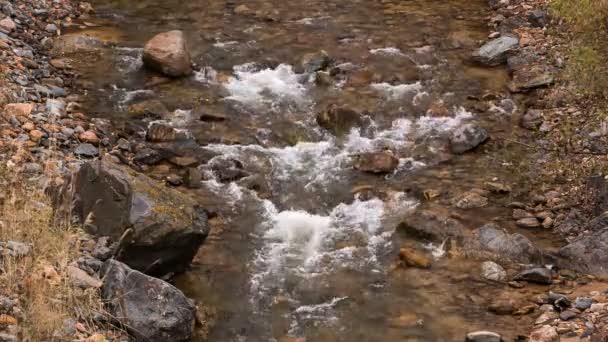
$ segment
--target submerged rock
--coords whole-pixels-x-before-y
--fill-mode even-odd
[[[477,124],[473,123],[467,123],[453,131],[450,137],[450,141],[452,153],[461,154],[466,152],[472,150],[483,143],[490,138],[486,130]]]
[[[519,40],[516,38],[507,36],[503,36],[487,43],[473,53],[473,59],[474,61],[487,66],[496,66],[504,63],[507,61],[508,53],[519,46]]]
[[[58,37],[54,40],[51,52],[53,55],[58,56],[68,54],[89,53],[98,51],[104,47],[104,43],[99,39],[83,34],[73,33],[75,34],[68,34]]]
[[[528,342],[558,342],[560,339],[559,335],[557,332],[556,328],[549,325],[544,325],[537,328],[531,333],[529,337]]]
[[[139,341],[190,341],[194,326],[196,309],[192,301],[185,296],[181,291],[168,283],[131,269],[123,263],[110,259],[103,265],[103,283],[101,289],[101,297],[105,301],[109,313]]]
[[[353,128],[361,125],[363,121],[361,114],[349,108],[335,105],[330,105],[326,110],[317,114],[316,119],[317,123],[322,127],[336,135],[339,135],[347,133]]]
[[[178,30],[158,34],[146,43],[143,54],[143,61],[146,66],[151,69],[162,73],[171,77],[177,77],[186,76],[192,73],[191,57],[189,52],[183,32]]]
[[[431,267],[432,261],[428,255],[413,248],[408,247],[404,247],[400,249],[399,256],[402,263],[406,266],[426,269]]]
[[[480,208],[485,207],[488,203],[488,199],[485,197],[474,191],[469,191],[458,196],[452,199],[452,204],[456,207],[462,209],[467,209]]]
[[[379,152],[374,152],[362,153],[356,156],[356,160],[354,165],[355,169],[366,172],[378,174],[387,173],[391,173],[398,167],[399,163],[399,159],[395,157],[391,151],[383,151]]]
[[[146,133],[146,140],[154,142],[164,142],[186,140],[188,139],[188,135],[186,131],[176,129],[167,124],[159,122],[152,122],[148,127]]]
[[[133,268],[155,275],[163,275],[174,272],[181,272],[186,269],[208,233],[207,216],[205,212],[194,200],[175,190],[164,187],[151,179],[124,166],[115,164],[106,159],[85,163],[60,190],[56,203],[57,218],[64,218],[69,212],[88,233],[98,236],[109,236],[113,242],[118,243],[116,258]]]

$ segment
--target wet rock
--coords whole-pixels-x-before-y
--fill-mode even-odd
[[[582,237],[565,246],[558,251],[558,264],[564,268],[570,268],[585,273],[590,273],[599,277],[608,277],[608,228]]]
[[[526,128],[527,129],[534,130],[539,128],[543,121],[543,118],[542,111],[534,109],[529,109],[523,116],[521,122],[522,127]]]
[[[523,271],[516,275],[514,279],[518,281],[525,281],[531,283],[541,284],[544,285],[548,285],[552,283],[552,271],[544,267],[536,267],[528,269]]]
[[[533,27],[536,27],[541,28],[547,26],[549,22],[549,17],[547,11],[540,9],[536,9],[534,10],[529,12],[528,16],[528,20]]]
[[[509,193],[513,190],[510,188],[512,187],[507,184],[496,182],[485,182],[484,184],[485,188],[491,192],[492,193],[500,195],[504,195]]]
[[[317,123],[322,127],[336,135],[347,134],[352,128],[360,126],[363,122],[361,114],[349,108],[335,105],[330,105],[326,110],[317,114],[316,119]]]
[[[468,123],[454,130],[451,134],[450,139],[450,143],[452,152],[457,154],[461,154],[466,152],[472,150],[486,141],[489,137],[488,132],[476,123]]]
[[[146,140],[154,142],[163,142],[174,141],[187,140],[188,136],[187,132],[183,130],[178,130],[165,123],[157,122],[150,123],[146,132]]]
[[[399,164],[399,159],[395,157],[391,151],[387,150],[386,151],[362,153],[357,155],[354,166],[355,169],[365,172],[378,174],[389,173],[393,172]]]
[[[544,66],[536,65],[532,66],[525,67],[514,72],[512,79],[508,87],[511,92],[525,92],[536,88],[543,87],[553,84],[554,80],[554,74]]]
[[[438,210],[426,209],[424,210],[417,210],[410,214],[398,225],[397,230],[402,234],[409,238],[427,241],[442,242],[448,238],[461,238],[465,229],[460,222],[450,217],[448,213]]]
[[[124,166],[115,164],[106,159],[85,163],[66,183],[61,189],[55,201],[56,214],[58,218],[66,217],[64,213],[71,213],[90,235],[110,237],[111,241],[119,243],[116,252],[116,258],[134,268],[155,275],[181,272],[186,269],[208,233],[207,216],[204,210],[192,199],[181,193],[157,183],[148,177]]]
[[[551,303],[554,307],[560,311],[562,311],[570,307],[572,303],[570,299],[565,295],[560,293],[550,292],[548,298],[549,303]]]
[[[164,159],[166,157],[157,150],[150,148],[146,147],[144,148],[138,149],[133,158],[134,161],[141,164],[152,165],[156,164]]]
[[[513,219],[518,220],[525,218],[534,218],[534,215],[522,209],[514,209],[512,215]]]
[[[538,328],[537,328],[531,333],[529,337],[528,342],[559,342],[559,335],[557,332],[556,328],[549,325],[544,325]]]
[[[462,209],[467,209],[480,208],[485,207],[488,203],[488,199],[485,197],[474,191],[469,191],[453,199],[452,200],[452,204],[456,207]]]
[[[133,118],[150,118],[159,119],[168,116],[169,111],[165,105],[159,100],[153,100],[146,100],[131,104],[127,109],[129,116]]]
[[[477,229],[474,233],[473,240],[469,242],[468,247],[473,253],[480,251],[487,251],[499,258],[504,258],[515,261],[522,262],[530,262],[539,259],[541,253],[536,246],[534,246],[530,240],[521,234],[509,234],[505,232],[499,227],[493,224],[489,224]]]
[[[186,76],[192,73],[191,57],[189,52],[183,32],[178,30],[158,34],[146,43],[143,54],[143,61],[146,66],[151,69],[162,73],[171,77],[177,77]]]
[[[501,282],[505,280],[507,275],[506,271],[499,265],[491,261],[487,261],[482,263],[481,267],[482,271],[481,274],[483,278],[492,281]]]
[[[51,52],[54,56],[70,55],[72,54],[97,52],[104,47],[104,43],[99,39],[83,34],[75,33],[73,34],[66,34],[54,39],[53,46]]]
[[[574,307],[579,310],[584,311],[590,308],[591,306],[594,302],[593,298],[583,297],[577,297],[574,303]]]
[[[502,336],[496,333],[488,331],[477,331],[475,332],[467,333],[465,341],[468,342],[503,342],[503,340]]]
[[[191,339],[194,326],[196,309],[192,301],[185,296],[182,292],[173,286],[159,279],[153,278],[130,268],[124,264],[112,259],[103,264],[103,284],[101,290],[101,298],[106,301],[107,311],[121,323],[137,340],[148,341],[187,341]]]
[[[503,36],[487,43],[473,53],[473,59],[474,61],[487,66],[496,66],[506,62],[508,54],[519,46],[519,40],[515,38],[507,36]]]
[[[203,176],[201,171],[197,168],[188,168],[185,179],[185,183],[188,188],[194,189],[202,187],[201,183]]]
[[[91,276],[81,269],[73,266],[68,266],[66,269],[67,274],[72,284],[83,289],[94,288],[101,288],[101,281]]]
[[[331,60],[328,54],[324,51],[319,51],[321,52],[306,54],[303,58],[301,64],[304,72],[310,74],[318,71],[325,70],[330,66]]]
[[[172,186],[179,186],[183,184],[183,179],[179,175],[173,174],[171,174],[166,177],[166,179],[167,183]]]
[[[535,217],[526,217],[518,220],[517,219],[516,225],[523,228],[537,228],[541,226],[541,225],[537,218]]]
[[[431,258],[427,254],[410,247],[404,247],[400,249],[399,256],[401,261],[405,266],[419,268],[427,269],[431,267],[432,262]]]
[[[74,150],[74,155],[81,156],[91,158],[95,157],[99,155],[99,151],[96,147],[91,144],[87,143],[86,143],[78,145]]]

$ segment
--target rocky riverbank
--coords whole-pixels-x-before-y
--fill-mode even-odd
[[[3,185],[20,187],[4,196],[1,244],[4,272],[14,263],[36,277],[37,289],[54,289],[52,301],[75,307],[71,300],[88,296],[88,310],[67,310],[40,332],[30,330],[36,317],[29,291],[32,281],[28,276],[10,277],[12,286],[0,287],[0,340],[43,339],[51,338],[96,341],[127,339],[127,333],[137,339],[184,341],[192,339],[195,324],[206,324],[202,308],[165,280],[187,269],[210,230],[210,215],[182,188],[198,189],[208,170],[221,183],[235,183],[258,194],[262,198],[269,197],[268,183],[238,158],[213,159],[223,152],[200,147],[220,142],[244,146],[265,140],[248,132],[245,124],[196,106],[188,114],[197,116],[205,134],[194,134],[173,123],[180,120],[165,104],[144,91],[132,91],[128,109],[131,121],[118,123],[91,117],[82,111],[89,84],[79,78],[79,64],[97,62],[111,46],[112,39],[89,32],[93,7],[85,2],[0,1],[1,117],[0,151],[4,166]],[[451,258],[465,257],[480,268],[474,282],[485,284],[485,297],[468,294],[465,299],[491,313],[535,322],[529,341],[600,341],[606,337],[608,301],[603,282],[608,262],[605,217],[605,186],[602,177],[594,177],[590,195],[584,192],[582,173],[571,172],[575,164],[585,169],[594,162],[590,156],[601,152],[604,127],[578,106],[566,102],[567,84],[560,82],[560,74],[568,62],[564,39],[551,33],[557,22],[547,10],[551,2],[535,0],[488,0],[494,14],[488,19],[493,31],[485,43],[470,56],[470,63],[485,68],[507,68],[510,74],[509,91],[468,98],[467,104],[477,112],[508,117],[522,127],[511,135],[495,134],[476,121],[465,122],[441,137],[442,161],[429,160],[430,164],[474,154],[490,144],[489,153],[509,150],[514,146],[529,150],[528,159],[513,167],[521,174],[517,183],[504,183],[495,178],[472,190],[453,194],[447,199],[431,188],[419,196],[425,204],[409,213],[396,230],[409,241],[399,248],[396,270],[417,269],[433,272],[437,257],[420,246],[440,245]],[[154,87],[194,73],[183,32],[174,30],[157,35],[146,44],[137,60],[158,74],[149,77],[147,85]],[[558,249],[547,248],[522,234],[510,232],[495,223],[466,228],[463,217],[453,210],[476,210],[507,199],[513,227],[549,232],[564,239]],[[346,63],[338,63],[324,51],[305,55],[297,68],[306,76],[314,75],[316,87],[344,83],[351,87],[383,76],[353,72]],[[369,128],[369,116],[345,106],[330,105],[316,114],[316,124],[337,137],[344,137],[354,128]],[[355,154],[352,169],[373,177],[390,175],[403,165],[398,151],[387,149]],[[32,214],[48,219],[42,223],[63,232],[51,241],[72,253],[54,257],[39,236],[20,228]],[[358,201],[377,197],[391,199],[391,192],[367,187],[353,189]],[[300,138],[300,132],[274,132],[272,145],[295,144]],[[583,126],[576,128],[567,147],[563,146],[565,117],[577,118]],[[239,5],[233,14],[270,21],[279,20]],[[501,341],[500,334],[481,331],[469,334],[468,341]],[[403,328],[418,325],[422,320],[401,316],[391,320],[391,325]],[[437,115],[448,111],[445,107],[430,105],[426,114]],[[416,58],[433,60],[429,51],[418,47]],[[53,202],[31,195],[43,187]],[[61,229],[67,221],[82,229],[76,231]],[[218,82],[227,86],[228,77],[216,76]],[[36,198],[36,202],[23,204],[24,197]],[[22,217],[9,217],[8,212],[21,213]],[[469,44],[454,38],[454,45]],[[274,71],[282,66],[268,62]],[[360,243],[353,238],[344,245]]]
[[[1,181],[6,190],[2,197],[1,238],[0,341],[40,340],[76,340],[93,342],[127,340],[129,335],[146,340],[188,341],[192,338],[197,309],[194,302],[169,283],[145,274],[168,279],[187,268],[208,232],[206,212],[188,197],[121,165],[118,159],[107,156],[89,164],[88,159],[99,157],[115,143],[108,121],[94,119],[82,112],[80,89],[76,84],[78,73],[73,68],[71,59],[101,47],[103,43],[83,35],[65,35],[65,31],[85,28],[93,7],[84,1],[0,1],[0,108],[0,154],[2,161]]]

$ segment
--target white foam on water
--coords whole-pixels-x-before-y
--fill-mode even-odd
[[[390,193],[386,202],[376,198],[364,201],[357,198],[350,204],[343,203],[338,205],[327,215],[316,215],[304,211],[292,210],[279,211],[268,200],[264,205],[265,223],[260,227],[264,230],[262,247],[258,252],[252,264],[255,271],[251,280],[253,298],[263,297],[274,289],[281,289],[283,283],[287,277],[309,278],[319,274],[326,274],[339,269],[349,268],[361,270],[378,267],[378,256],[390,247],[394,228],[383,224],[385,219],[392,217],[416,206],[417,202],[410,199],[402,192]],[[353,236],[357,237],[355,242],[350,240]]]
[[[371,49],[370,52],[371,54],[380,55],[391,55],[404,56],[400,49],[393,47],[387,47],[383,48]]]
[[[299,81],[302,76],[294,72],[292,67],[285,64],[281,64],[274,69],[255,70],[253,63],[248,63],[243,65],[234,67],[234,75],[224,86],[230,93],[229,99],[248,104],[252,104],[285,100],[301,103],[306,102],[306,87]]]
[[[416,122],[416,133],[418,136],[435,135],[443,134],[451,131],[460,126],[464,122],[473,118],[473,114],[467,111],[462,107],[458,108],[453,116],[436,117],[426,116],[420,117]]]
[[[348,299],[348,297],[336,297],[328,301],[323,303],[311,305],[303,305],[297,308],[292,314],[293,319],[287,335],[296,336],[300,333],[301,325],[303,323],[311,321],[319,321],[326,325],[331,325],[337,322],[338,320],[333,311],[336,305],[343,301]]]
[[[384,82],[382,83],[376,83],[370,84],[371,88],[385,95],[388,99],[395,100],[399,99],[408,94],[417,93],[423,88],[420,82],[410,84],[406,84],[392,85],[388,83]]]
[[[354,129],[348,134],[343,142],[339,142],[334,139],[317,142],[301,142],[295,145],[278,148],[266,148],[259,145],[228,145],[218,144],[210,145],[206,147],[225,156],[238,159],[247,158],[257,154],[264,156],[270,160],[273,166],[273,177],[279,181],[290,181],[297,180],[307,188],[324,185],[337,180],[349,169],[353,156],[359,153],[376,151],[388,148],[395,150],[399,150],[411,145],[410,136],[413,124],[410,120],[402,118],[393,121],[391,127],[384,130],[379,130],[370,137],[363,136],[360,130]]]
[[[234,47],[234,46],[239,44],[239,42],[237,41],[228,41],[224,42],[218,41],[212,45],[214,47],[222,49],[228,49]]]

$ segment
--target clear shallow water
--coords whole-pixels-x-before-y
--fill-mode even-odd
[[[93,64],[79,66],[90,91],[88,110],[98,116],[111,118],[118,127],[127,123],[144,126],[148,124],[129,117],[129,106],[143,99],[160,100],[171,114],[163,119],[190,132],[203,147],[219,155],[200,167],[207,175],[202,190],[186,190],[217,216],[212,219],[212,232],[195,261],[191,271],[175,280],[178,286],[212,312],[213,323],[201,341],[327,341],[462,341],[466,331],[491,329],[510,337],[523,333],[531,318],[493,315],[486,310],[487,302],[505,289],[478,280],[478,262],[453,255],[448,258],[438,246],[426,246],[437,256],[432,270],[395,268],[399,246],[410,243],[394,231],[405,214],[420,206],[428,206],[422,193],[427,190],[440,190],[443,200],[493,179],[508,181],[515,178],[504,164],[512,161],[491,146],[489,155],[473,154],[450,159],[444,148],[447,134],[463,122],[476,119],[492,128],[492,135],[510,134],[511,123],[471,109],[471,97],[505,90],[505,70],[476,68],[466,62],[472,48],[487,36],[485,0],[343,1],[246,1],[253,15],[234,14],[239,2],[210,0],[180,1],[92,1],[97,10],[95,31],[116,45]],[[186,32],[198,71],[191,78],[167,81],[142,69],[139,60],[143,43],[157,32],[179,28]],[[346,105],[366,114],[365,127],[336,138],[318,127],[313,115],[331,104]],[[386,176],[365,175],[352,168],[354,154],[386,148],[394,152],[400,162],[396,171]],[[305,74],[299,63],[305,54],[325,49],[340,71],[331,85],[319,86],[312,75]],[[474,212],[453,211],[470,229],[494,219],[509,225],[506,197]],[[221,182],[213,166],[235,161],[256,178],[256,191],[249,190],[243,182]],[[220,115],[228,119],[212,123],[200,121],[196,114],[202,111]]]

